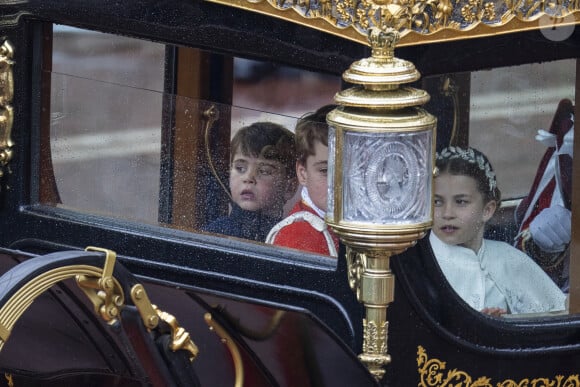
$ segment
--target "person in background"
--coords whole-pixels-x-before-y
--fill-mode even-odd
[[[536,139],[548,148],[541,161],[529,193],[520,203],[515,212],[516,223],[519,227],[518,234],[515,239],[515,246],[534,259],[563,291],[568,292],[569,288],[569,268],[570,258],[569,245],[571,238],[571,211],[572,165],[574,126],[574,106],[570,100],[564,99],[559,104],[549,131],[539,130]]]
[[[566,296],[531,258],[507,243],[483,238],[485,225],[493,216],[501,200],[501,194],[497,186],[496,177],[491,165],[485,155],[473,148],[447,147],[437,154],[436,163],[438,174],[434,180],[434,215],[433,226],[429,238],[432,249],[442,271],[453,289],[471,307],[483,313],[498,317],[507,313],[534,313],[565,310],[566,306]]]
[[[256,122],[239,130],[231,140],[231,150],[229,180],[231,202],[231,212],[226,216],[217,219],[204,227],[203,231],[216,233],[263,242],[271,228],[283,218],[283,206],[295,193],[297,184],[294,172],[295,153],[294,136],[292,132],[280,125],[269,122]]]
[[[328,140],[328,126],[326,122],[326,115],[337,106],[327,105],[300,119],[296,126],[295,135],[297,159],[296,164],[296,172],[299,182],[302,186],[301,193],[301,199],[292,209],[289,216],[273,227],[265,242],[311,252],[336,257],[339,243],[338,238],[326,224],[324,220],[327,203]]]

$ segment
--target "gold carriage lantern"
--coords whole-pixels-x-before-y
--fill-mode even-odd
[[[344,81],[357,85],[336,94],[335,101],[339,106],[328,114],[329,132],[329,162],[327,222],[339,236],[347,247],[349,282],[358,299],[365,307],[363,349],[360,358],[378,380],[385,374],[384,366],[390,362],[390,356],[387,352],[387,306],[394,300],[394,278],[389,267],[390,256],[403,252],[425,234],[432,224],[432,178],[436,119],[419,106],[429,101],[429,96],[425,91],[402,85],[418,80],[421,76],[412,63],[394,57],[394,50],[399,34],[393,29],[372,28],[368,34],[373,56],[354,63],[343,75]]]

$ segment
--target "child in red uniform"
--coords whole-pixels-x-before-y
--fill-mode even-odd
[[[296,170],[298,181],[302,186],[301,199],[292,209],[289,216],[274,226],[265,241],[273,244],[336,257],[338,248],[338,238],[328,227],[324,221],[327,203],[328,136],[328,127],[326,121],[326,114],[334,109],[335,105],[327,105],[304,117],[298,123],[295,131],[296,151],[297,155]]]

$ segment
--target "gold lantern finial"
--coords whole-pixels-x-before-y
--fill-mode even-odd
[[[394,57],[394,50],[396,45],[400,38],[400,34],[393,29],[383,30],[375,27],[370,30],[368,38],[372,49],[372,57],[378,60],[391,61]]]
[[[434,152],[434,133],[436,119],[419,106],[429,101],[429,96],[425,91],[402,85],[418,80],[421,76],[413,64],[395,57],[393,52],[400,35],[396,29],[388,26],[397,20],[389,5],[379,3],[378,8],[384,28],[371,28],[368,34],[373,56],[355,62],[343,75],[343,80],[356,85],[336,94],[335,101],[339,106],[328,114],[329,132],[329,190],[326,220],[347,247],[348,280],[359,301],[366,307],[363,322],[363,348],[359,358],[378,380],[382,377],[391,358],[387,351],[388,322],[387,307],[394,299],[394,276],[390,269],[390,256],[404,251],[424,235],[432,223],[432,176]]]

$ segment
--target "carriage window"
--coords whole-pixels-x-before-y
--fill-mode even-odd
[[[477,71],[470,73],[450,74],[426,77],[424,86],[429,90],[437,105],[430,107],[430,111],[438,116],[438,148],[451,144],[460,145],[469,144],[481,150],[489,156],[495,167],[504,200],[519,199],[526,195],[546,146],[534,139],[539,129],[549,130],[559,104],[563,99],[575,100],[576,77],[576,58],[551,62],[539,63]]]
[[[54,26],[52,63],[45,64],[44,78],[50,80],[51,89],[50,110],[50,148],[56,188],[41,190],[41,201],[84,212],[117,216],[131,220],[147,222],[155,221],[158,215],[161,132],[164,50],[162,45],[62,26]],[[45,163],[43,173],[50,175],[50,168]]]
[[[233,58],[187,48],[167,47],[161,44],[62,26],[54,26],[52,60],[43,66],[45,83],[50,85],[50,115],[42,119],[51,132],[44,137],[39,202],[78,212],[223,236],[233,236],[263,243],[270,229],[290,211],[301,197],[296,171],[296,154],[294,150],[294,131],[301,117],[331,102],[340,85],[340,77],[328,75],[241,58]],[[168,61],[173,61],[178,81],[174,88],[164,81]],[[318,164],[317,173],[325,173],[324,165]],[[207,75],[218,68],[221,74]],[[316,122],[311,127],[326,126]]]
[[[561,101],[567,99],[574,103],[576,82],[576,59],[532,64],[474,72],[471,76],[471,92],[469,122],[469,142],[487,153],[494,162],[505,199],[521,198],[527,194],[541,159],[546,149],[546,145],[535,138],[540,129],[549,131]],[[497,138],[502,138],[501,147],[497,146]]]
[[[499,197],[493,190],[497,187],[501,192],[501,200],[494,209],[481,208],[485,224],[483,246],[478,245],[477,229],[480,223],[470,223],[473,230],[468,238],[455,228],[459,221],[470,222],[467,217],[462,218],[461,207],[470,207],[470,197],[453,211],[448,208],[453,187],[465,189],[465,181],[456,181],[446,172],[435,180],[435,240],[431,242],[442,269],[453,288],[472,306],[490,313],[498,313],[492,301],[495,288],[505,295],[521,293],[518,302],[510,301],[508,297],[497,297],[497,306],[515,315],[544,312],[561,312],[566,309],[559,291],[567,297],[570,290],[570,256],[572,196],[572,161],[575,93],[577,89],[576,59],[531,64],[466,73],[433,77],[425,82],[442,98],[438,105],[448,107],[439,123],[438,149],[441,155],[440,170],[449,171],[460,163],[473,161],[474,169],[460,167],[475,183],[473,189],[484,195],[484,203]],[[488,157],[494,171],[494,178],[489,165],[478,157],[445,147],[450,145],[476,148]],[[486,294],[478,293],[465,281],[473,283],[476,276],[486,274]],[[506,279],[510,263],[503,262],[502,272],[494,272],[498,255],[506,259],[513,254],[513,269]],[[478,259],[487,261],[484,266],[470,267],[468,256],[472,251]],[[488,221],[485,214],[494,212]],[[495,241],[507,242],[499,246]],[[446,244],[450,250],[442,249]]]

